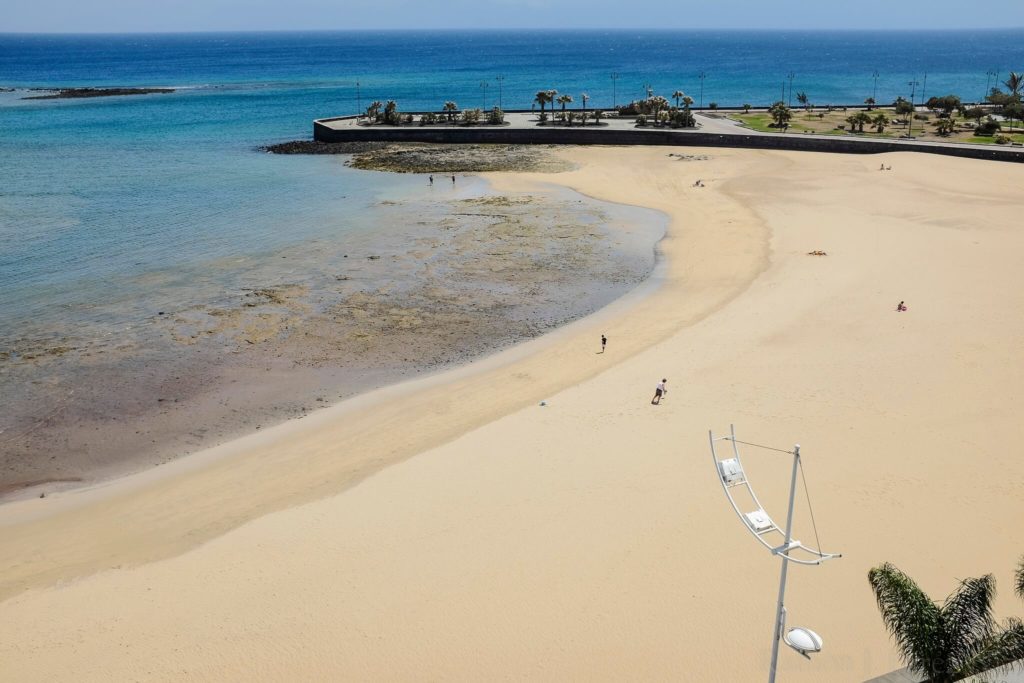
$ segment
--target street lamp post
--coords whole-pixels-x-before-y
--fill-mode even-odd
[[[986,72],[987,77],[986,90],[982,99],[983,103],[990,93],[990,88],[994,86],[991,84],[998,84],[998,72],[995,70],[990,70]]]
[[[613,109],[617,109],[616,90],[616,83],[620,76],[614,72],[610,74],[610,78],[612,82],[613,88]]]
[[[923,106],[926,101],[927,77],[927,73],[925,72],[923,77],[922,90],[922,95],[921,102]]]
[[[706,72],[701,71],[698,76],[700,80],[700,109],[703,110],[703,99],[704,81],[706,77]]]
[[[792,105],[792,98],[793,94],[792,89],[792,85],[795,74],[791,70],[787,76],[789,83],[789,93],[788,106],[791,107]]]
[[[872,75],[874,81],[873,90],[872,101],[873,99],[876,106],[877,104],[877,81],[880,74],[876,69]]]
[[[480,84],[482,95],[481,94],[482,100],[482,110],[486,110],[486,95],[487,89],[489,85],[486,81],[482,81]]]
[[[792,537],[795,495],[798,469],[803,472],[799,445],[795,445],[792,451],[736,440],[735,429],[731,426],[729,435],[717,437],[709,431],[711,451],[719,481],[732,507],[747,529],[762,545],[782,560],[775,622],[772,637],[772,651],[768,681],[775,683],[780,642],[784,642],[790,647],[809,659],[808,653],[821,652],[822,638],[809,629],[797,627],[785,632],[787,612],[784,604],[790,562],[805,565],[819,565],[827,560],[842,557],[837,553],[826,553],[817,548],[807,546]],[[787,517],[784,531],[775,523],[761,505],[746,475],[738,452],[737,443],[792,455],[793,459]],[[733,457],[720,460],[716,452],[716,442],[731,441]],[[749,513],[741,511],[740,505],[750,506],[751,502],[758,507]],[[739,501],[734,495],[733,491],[743,489]],[[781,541],[780,545],[772,545],[777,541]]]
[[[362,111],[361,104],[361,100],[360,83],[357,79],[356,83],[357,97],[357,116],[361,115]]]
[[[908,127],[907,138],[912,137],[912,130],[915,107],[915,100],[916,88],[919,83],[915,80],[908,82],[912,89],[910,101],[911,111],[908,116]]]
[[[498,105],[499,109],[503,109],[502,102],[502,84],[505,77],[503,75],[499,75],[495,78],[498,83],[499,91],[499,101]]]

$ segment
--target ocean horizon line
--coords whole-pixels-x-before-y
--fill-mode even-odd
[[[53,37],[57,36],[122,37],[157,36],[234,35],[289,35],[332,34],[417,34],[454,33],[479,34],[554,33],[621,34],[635,32],[666,34],[696,33],[745,34],[886,34],[931,35],[985,32],[992,33],[1012,33],[1024,31],[1024,25],[1007,27],[1000,26],[942,28],[892,28],[886,27],[864,28],[809,27],[795,28],[771,27],[767,28],[741,27],[687,27],[683,28],[635,27],[491,27],[387,28],[378,27],[362,28],[256,29],[233,29],[136,31],[0,31],[0,38],[11,37]]]

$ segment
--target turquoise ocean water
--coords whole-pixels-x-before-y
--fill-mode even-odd
[[[154,309],[171,289],[179,302],[201,282],[210,290],[229,285],[285,248],[378,226],[381,198],[416,197],[422,190],[422,178],[353,172],[332,158],[271,156],[257,151],[259,145],[310,136],[312,118],[353,112],[373,99],[396,99],[403,109],[437,108],[448,99],[465,106],[527,107],[538,89],[591,94],[591,108],[642,96],[646,85],[666,95],[679,88],[708,104],[766,103],[778,98],[792,75],[792,88],[819,104],[859,102],[876,91],[879,102],[910,95],[912,81],[918,97],[955,91],[965,99],[979,99],[996,74],[1024,70],[1024,30],[963,32],[568,32],[398,32],[52,36],[0,34],[0,87],[17,89],[0,94],[0,346],[61,321],[74,325],[111,324]],[[90,85],[175,87],[174,94],[85,100],[24,100],[25,88]]]

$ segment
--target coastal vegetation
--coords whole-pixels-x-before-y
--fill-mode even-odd
[[[963,580],[955,591],[940,605],[931,599],[914,580],[891,564],[886,563],[870,570],[868,580],[873,591],[885,626],[895,641],[901,657],[909,669],[931,683],[951,683],[966,677],[1002,668],[1024,667],[1024,623],[1013,617],[998,625],[992,614],[992,605],[995,595],[995,580],[992,574]],[[1015,571],[1015,591],[1024,600],[1024,557]]]
[[[390,100],[385,104],[379,101],[374,101],[369,104],[363,117],[359,120],[359,125],[386,125],[393,126],[410,125],[418,122],[420,126],[437,125],[441,124],[474,126],[479,124],[490,125],[504,125],[504,112],[496,106],[486,112],[478,108],[460,109],[455,101],[445,101],[439,112],[407,113],[400,113],[396,100]]]
[[[758,111],[744,104],[742,111],[729,116],[750,128],[764,132],[788,132],[892,138],[910,135],[918,139],[942,139],[951,141],[990,144],[1024,144],[1024,106],[1021,102],[1021,93],[1024,88],[1024,75],[1012,71],[1004,84],[1006,90],[992,88],[984,103],[968,106],[955,94],[933,96],[922,104],[913,105],[909,100],[899,96],[889,107],[879,107],[871,96],[865,100],[866,108],[850,111],[848,107],[827,106],[816,110],[803,91],[796,95],[805,111],[803,115],[797,116],[780,100],[767,109]]]
[[[901,96],[887,106],[879,106],[874,97],[865,98],[863,107],[815,106],[806,91],[796,92],[796,99],[803,111],[799,116],[781,99],[766,109],[756,110],[748,103],[742,104],[742,112],[728,113],[729,117],[752,129],[764,132],[791,132],[890,138],[906,137],[992,144],[1024,144],[1024,106],[1021,102],[1024,74],[1011,71],[1005,82],[996,84],[1006,88],[993,87],[983,103],[967,106],[957,94],[933,96],[918,105]],[[384,103],[375,100],[367,108],[360,125],[382,124],[396,126],[417,123],[422,126],[443,125],[505,125],[504,112],[498,107],[488,110],[479,108],[459,109],[455,101],[446,101],[438,112],[400,113],[394,99]],[[693,128],[698,124],[691,108],[695,100],[680,89],[674,90],[669,98],[655,94],[653,88],[647,87],[647,96],[616,108],[610,115],[625,119],[632,118],[637,127]],[[607,114],[599,110],[588,110],[589,94],[581,93],[578,97],[552,88],[537,90],[532,103],[540,109],[535,121],[537,125],[574,126],[598,125]],[[717,102],[710,102],[708,108],[714,113],[718,108]],[[571,107],[578,102],[579,110]]]
[[[674,128],[691,128],[696,126],[696,120],[691,109],[694,99],[678,89],[671,95],[677,104],[673,106],[667,98],[650,92],[647,98],[640,100],[634,100],[629,103],[618,108],[617,115],[621,117],[636,116],[636,126],[644,127],[650,124],[656,126],[668,126]]]

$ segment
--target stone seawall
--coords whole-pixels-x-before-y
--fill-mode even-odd
[[[451,144],[547,144],[570,145],[646,145],[722,147],[863,154],[910,151],[998,161],[1024,162],[1024,151],[1018,149],[977,146],[970,147],[908,141],[904,142],[870,139],[803,137],[796,135],[721,134],[665,129],[646,129],[614,130],[591,128],[434,127],[411,126],[407,128],[377,126],[334,128],[314,120],[314,139],[323,142],[417,142]]]

